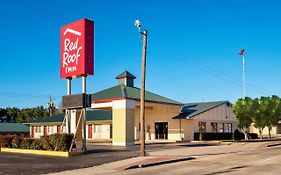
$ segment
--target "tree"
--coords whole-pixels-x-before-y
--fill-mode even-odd
[[[269,116],[269,112],[268,108],[270,100],[269,97],[260,97],[262,98],[258,98],[254,99],[253,108],[254,114],[253,112],[253,117],[254,127],[255,127],[259,130],[260,138],[261,139],[263,138],[262,133],[263,133],[263,129],[265,128],[267,124],[267,122],[268,118],[264,116]]]
[[[276,126],[278,123],[280,119],[281,113],[281,99],[277,96],[273,95],[273,96],[269,98],[268,111],[268,115],[266,115],[267,120],[266,125],[268,127],[269,135],[270,140],[271,138],[271,133],[272,127]]]
[[[16,121],[16,118],[18,114],[19,110],[18,108],[12,107],[14,108],[6,107],[8,108],[3,109],[5,108],[0,108],[0,122],[5,122],[12,123]]]
[[[254,115],[254,110],[253,105],[254,107],[254,101],[249,97],[244,98],[246,99],[241,99],[241,98],[237,100],[233,106],[234,112],[235,113],[238,125],[238,126],[241,130],[243,133],[245,137],[245,140],[248,140],[247,130],[250,126],[252,124],[253,120],[252,116]]]

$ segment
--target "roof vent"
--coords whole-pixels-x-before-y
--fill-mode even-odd
[[[133,87],[134,87],[134,80],[136,77],[127,71],[125,71],[123,72],[116,77],[117,80],[118,78],[118,83],[121,85],[122,84],[126,86]]]

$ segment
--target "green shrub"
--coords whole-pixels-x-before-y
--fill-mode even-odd
[[[54,151],[56,151],[60,150],[58,144],[59,146],[60,138],[62,134],[53,134],[49,136],[50,144],[51,144]]]
[[[58,150],[64,151],[68,151],[70,148],[72,141],[72,140],[74,136],[73,134],[69,134],[63,133],[63,135],[62,133],[58,143]]]
[[[236,141],[240,141],[244,138],[244,134],[242,133],[237,129],[236,128],[233,134],[233,140]]]
[[[68,134],[65,133],[61,134],[54,134],[47,136],[43,136],[39,139],[21,138],[17,136],[4,136],[0,137],[0,147],[14,148],[29,149],[42,150],[61,151],[68,151],[70,148],[72,142],[73,136],[73,134]],[[75,145],[72,147],[75,148]]]
[[[32,146],[34,140],[35,139],[25,138],[21,141],[20,148],[23,149],[33,149]]]
[[[31,144],[31,145],[30,149],[41,150],[43,150],[43,148],[41,139],[34,139]]]
[[[54,148],[50,141],[50,136],[42,136],[40,139],[43,149],[44,150],[54,150]]]
[[[235,130],[234,133],[203,133],[202,136],[202,140],[208,141],[209,140],[233,140],[231,139],[238,140],[243,140],[244,138],[244,134],[236,131],[236,136],[235,133]],[[257,139],[258,137],[259,136],[255,133],[248,133],[248,134],[251,138],[252,139]],[[200,134],[201,133],[198,132],[194,133],[194,140],[200,140]],[[235,137],[233,136],[235,135]]]
[[[14,136],[12,139],[11,143],[11,147],[14,148],[19,148],[22,141],[22,140],[23,139],[18,136]]]

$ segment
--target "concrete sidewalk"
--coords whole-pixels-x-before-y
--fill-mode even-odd
[[[116,173],[121,172],[125,170],[139,168],[147,167],[151,166],[164,164],[177,162],[191,160],[195,158],[189,157],[185,157],[165,156],[147,156],[145,157],[137,157],[124,160],[115,162],[87,168],[73,170],[54,173],[50,173],[49,175],[75,175],[80,174],[87,175],[108,174]]]

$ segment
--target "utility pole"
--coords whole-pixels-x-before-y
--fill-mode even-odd
[[[142,57],[142,72],[141,82],[140,101],[140,128],[140,156],[142,156],[142,157],[146,155],[145,148],[145,86],[146,68],[146,62],[147,44],[147,30],[142,31],[141,28],[140,22],[139,20],[135,20],[135,25],[139,30],[140,33],[143,37]]]
[[[51,96],[50,95],[48,105],[49,115],[52,116],[53,116],[54,103],[53,102],[54,98]]]

